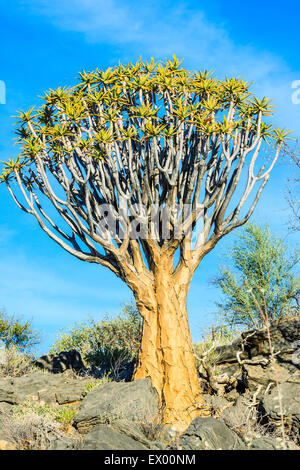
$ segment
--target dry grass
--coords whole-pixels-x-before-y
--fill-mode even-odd
[[[25,353],[21,353],[16,346],[12,346],[7,349],[1,350],[0,367],[0,377],[19,377],[29,373],[34,372],[40,369],[33,365],[33,357]]]
[[[0,415],[0,429],[4,430],[5,440],[12,443],[18,450],[46,450],[53,440],[66,438],[66,433],[71,426],[76,412],[73,408],[65,406],[52,407],[46,404],[44,405],[32,402],[27,402],[20,405],[14,406],[10,413],[4,413]]]
[[[5,439],[15,445],[17,450],[46,450],[53,438],[63,438],[64,435],[60,428],[60,423],[50,419],[48,415],[40,415],[33,413],[20,416],[16,416],[5,414],[1,414],[0,421],[0,425],[3,430],[5,430]]]

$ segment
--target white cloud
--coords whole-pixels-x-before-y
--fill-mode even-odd
[[[170,57],[174,52],[177,56],[185,58],[185,65],[190,68],[201,69],[205,68],[215,70],[218,76],[237,75],[255,83],[253,90],[263,96],[271,96],[278,109],[277,124],[291,128],[300,136],[300,107],[293,104],[291,98],[293,91],[291,87],[293,81],[299,78],[289,68],[283,58],[264,50],[259,50],[245,44],[237,44],[233,42],[224,28],[209,21],[199,9],[191,8],[186,4],[152,1],[144,2],[133,0],[126,2],[111,0],[54,0],[23,0],[22,4],[32,13],[41,15],[60,29],[82,33],[87,42],[117,45],[117,56],[123,60],[135,60],[140,56],[161,58]]]

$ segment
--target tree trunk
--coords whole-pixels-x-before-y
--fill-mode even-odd
[[[160,265],[154,276],[154,288],[152,294],[147,296],[147,302],[136,294],[137,306],[144,319],[142,342],[137,365],[134,376],[134,380],[150,377],[153,385],[158,393],[164,423],[172,426],[179,430],[185,429],[193,419],[201,414],[201,402],[203,404],[193,351],[186,307],[186,299],[189,285],[189,281],[185,279],[176,286],[174,278],[170,273],[169,267]]]

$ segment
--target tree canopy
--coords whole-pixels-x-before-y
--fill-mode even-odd
[[[160,209],[164,206],[173,207],[168,222],[168,236],[156,227],[150,226],[150,235],[160,247],[182,247],[187,234],[195,227],[195,222],[201,218],[203,226],[198,242],[205,243],[210,233],[212,243],[249,219],[289,131],[274,128],[262,120],[272,114],[272,106],[267,98],[259,100],[250,93],[248,82],[236,78],[218,80],[206,71],[191,73],[181,66],[181,61],[174,57],[164,63],[142,62],[89,72],[82,71],[79,77],[80,83],[72,88],[59,88],[45,93],[42,107],[19,113],[17,141],[21,146],[20,156],[4,163],[1,181],[5,183],[19,207],[36,217],[43,230],[65,249],[80,259],[105,265],[124,280],[124,258],[133,271],[142,258],[151,269],[153,252],[146,240],[149,236],[149,212],[161,223]],[[267,160],[256,172],[254,166],[264,142],[276,145],[275,158],[266,169]],[[236,190],[244,165],[247,169],[244,191],[232,211],[224,215]],[[239,218],[243,206],[257,182],[257,194],[244,216]],[[45,198],[54,206],[61,219],[55,220],[45,205]],[[178,210],[183,221],[178,231],[176,224]],[[132,225],[133,218],[139,231],[134,238]],[[184,207],[188,207],[186,216],[182,217]],[[198,264],[196,252],[193,264]],[[13,181],[20,187],[18,193]],[[133,240],[139,238],[140,246]]]

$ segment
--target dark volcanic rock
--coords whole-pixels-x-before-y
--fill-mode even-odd
[[[242,345],[244,342],[244,351],[239,358],[244,359],[250,359],[269,356],[270,352],[267,330],[264,328],[256,330],[250,330],[242,333],[241,336],[230,344],[216,348],[217,357],[216,364],[228,365],[237,363],[236,353],[242,350]],[[300,317],[287,317],[273,322],[270,327],[270,332],[272,344],[275,351],[280,353],[276,356],[278,361],[284,363],[293,363],[293,367],[298,365],[293,362],[293,355],[299,347],[297,343],[300,339]],[[297,368],[300,370],[300,363]]]
[[[91,391],[83,400],[78,414],[75,419],[75,424],[79,431],[83,433],[98,425],[126,418],[127,420],[136,421],[142,421],[145,417],[151,421],[158,413],[158,398],[155,390],[152,386],[149,378],[128,383],[120,382],[113,382],[106,384]]]
[[[77,371],[83,370],[85,367],[79,352],[75,350],[69,351],[64,351],[57,354],[51,354],[42,356],[35,361],[34,364],[39,367],[50,372],[57,373],[61,373],[68,369],[71,369]]]
[[[121,433],[117,431],[111,427],[106,425],[99,425],[90,431],[85,437],[82,443],[80,448],[83,450],[145,450],[149,449],[149,448],[133,438]]]
[[[2,379],[0,379],[0,403],[7,403],[13,405],[18,404],[18,398],[14,392],[14,390],[12,384],[10,380]]]
[[[250,449],[253,450],[283,450],[284,448],[283,444],[282,439],[275,437],[264,436],[260,436],[260,437],[253,439],[253,440],[250,445]],[[289,442],[288,444],[288,448],[293,449],[297,446],[293,446],[293,444]]]
[[[290,430],[299,443],[300,441],[300,384],[284,383],[280,385],[280,391],[283,417],[286,425]],[[263,397],[262,402],[263,411],[270,421],[279,427],[281,420],[281,412],[278,389],[274,387],[271,392]]]
[[[197,417],[190,425],[187,429],[181,436],[178,441],[178,445],[174,443],[170,448],[172,449],[185,450],[244,450],[246,447],[238,435],[234,432],[220,419]]]
[[[230,344],[216,348],[216,367],[219,374],[227,373],[229,377],[239,369],[242,371],[238,381],[247,389],[254,392],[260,384],[264,389],[270,384],[275,383],[275,376],[282,383],[296,383],[300,384],[300,362],[296,356],[299,349],[300,339],[300,317],[287,317],[280,320],[274,321],[270,327],[270,331],[271,341],[276,360],[276,365],[270,363],[270,351],[268,335],[266,328],[244,332],[234,341]],[[238,364],[237,353],[240,353],[239,357],[244,362],[242,367]]]
[[[18,404],[28,400],[35,401],[42,401],[46,403],[53,403],[64,404],[79,401],[86,395],[85,387],[90,380],[89,378],[71,379],[64,374],[58,375],[54,375],[38,371],[29,375],[15,378],[5,379],[0,379],[0,403]]]

